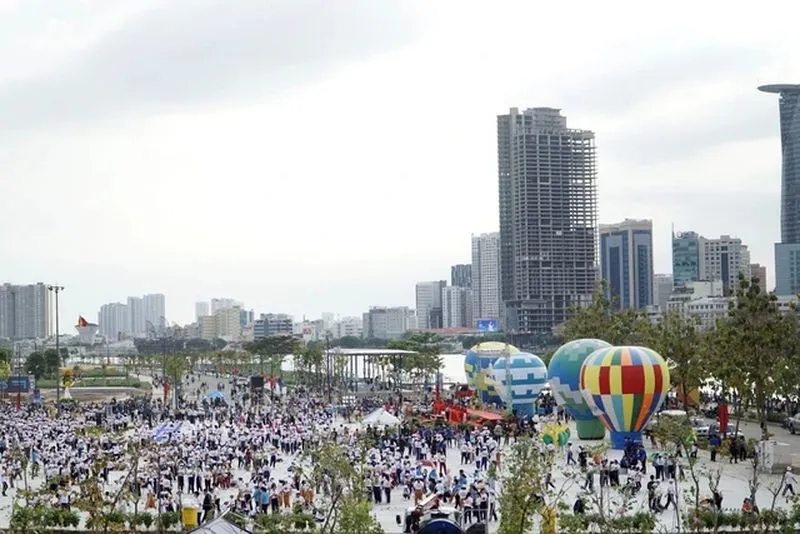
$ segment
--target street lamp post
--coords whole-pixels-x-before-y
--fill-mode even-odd
[[[16,353],[16,373],[18,377],[21,377],[21,346],[17,344],[15,345]],[[16,404],[16,410],[19,411],[21,407],[21,384],[18,385]]]
[[[330,335],[326,332],[326,358],[327,376],[328,398],[328,403],[332,405],[332,383],[331,376],[332,372],[331,361]]]
[[[60,415],[60,376],[61,358],[60,347],[59,324],[59,293],[64,290],[64,286],[53,285],[49,285],[48,289],[51,293],[55,293],[55,331],[57,360],[58,364],[57,368],[56,385],[56,399],[57,415]]]

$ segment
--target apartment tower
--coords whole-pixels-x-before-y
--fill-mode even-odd
[[[567,128],[567,119],[555,108],[532,108],[522,112],[513,107],[508,114],[497,116],[498,162],[502,300],[504,304],[506,319],[505,329],[520,333],[549,333],[553,327],[565,321],[572,306],[583,304],[591,298],[597,278],[597,198],[595,136],[592,131]]]
[[[471,327],[475,327],[479,320],[500,322],[501,317],[500,252],[500,234],[495,232],[476,235],[472,235],[472,264],[471,268],[472,282],[472,322]]]

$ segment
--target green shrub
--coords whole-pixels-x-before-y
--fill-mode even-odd
[[[168,530],[175,526],[179,524],[179,514],[176,512],[165,512],[160,515],[160,527],[166,530]]]
[[[31,507],[27,507],[14,504],[12,510],[12,514],[9,523],[9,527],[14,530],[22,532],[26,532],[30,531],[35,527],[44,525],[47,508],[41,505]]]
[[[758,514],[747,514],[736,511],[728,512],[720,512],[704,510],[690,512],[684,520],[685,525],[692,529],[702,529],[707,530],[731,528],[736,529],[744,529],[748,531],[783,532],[795,532],[796,521],[794,515],[781,509],[775,510],[765,510]]]
[[[127,521],[130,528],[134,530],[141,526],[146,529],[150,529],[155,520],[154,516],[149,513],[145,512],[140,512],[138,513],[132,513],[127,516]]]
[[[128,376],[128,374],[124,369],[113,367],[109,367],[104,370],[102,368],[80,369],[78,373],[81,378],[104,377],[119,377],[124,378]]]
[[[767,422],[782,424],[787,418],[787,414],[780,412],[768,412],[767,417]]]
[[[656,520],[653,514],[649,512],[638,512],[630,515],[625,515],[604,519],[597,513],[578,515],[567,513],[558,515],[558,524],[559,532],[574,534],[597,531],[602,532],[609,531],[648,534],[654,532],[656,527]]]
[[[76,528],[79,526],[81,519],[77,512],[70,510],[63,510],[61,516],[62,514],[62,525],[66,527],[71,527]]]
[[[248,522],[247,518],[237,513],[228,513],[225,517],[226,520],[236,526],[243,529],[248,529]]]

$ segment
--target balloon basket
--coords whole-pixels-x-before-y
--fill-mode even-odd
[[[628,443],[642,443],[642,436],[641,432],[611,432],[611,440],[612,448],[618,450],[624,450]]]
[[[605,438],[606,432],[605,426],[596,418],[594,418],[587,420],[576,420],[577,437],[582,440],[600,440]]]

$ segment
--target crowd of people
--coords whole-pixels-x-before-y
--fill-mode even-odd
[[[65,405],[58,411],[36,405],[2,407],[0,434],[0,488],[4,497],[13,496],[25,485],[45,489],[28,496],[29,504],[41,503],[69,510],[84,497],[86,481],[100,480],[108,500],[120,490],[114,505],[124,511],[176,512],[189,505],[198,509],[201,522],[227,509],[255,519],[259,514],[305,513],[322,522],[326,515],[320,504],[334,489],[312,476],[306,453],[320,443],[331,443],[340,448],[358,472],[374,509],[415,510],[434,502],[457,511],[465,524],[498,521],[502,468],[507,446],[521,435],[536,436],[546,421],[545,416],[485,427],[400,425],[390,431],[351,423],[353,416],[381,404],[369,396],[342,410],[330,405],[326,396],[299,388],[254,397],[248,384],[230,377],[205,378],[190,373],[183,378],[179,403],[164,403],[157,397]],[[620,460],[591,455],[583,446],[569,443],[562,449],[537,440],[542,453],[557,456],[553,473],[546,473],[546,484],[552,487],[557,473],[572,472],[580,479],[583,493],[574,501],[573,510],[582,514],[587,493],[605,489],[635,497],[646,482],[647,506],[656,513],[675,507],[679,481],[685,476],[680,448],[647,455],[642,443],[628,443]],[[794,474],[787,474],[785,492],[794,495]],[[708,501],[719,509],[723,499],[718,489]],[[385,407],[400,416],[404,405],[397,403]]]
[[[461,433],[446,426],[437,430],[402,427],[388,434],[375,428],[346,423],[324,399],[301,388],[281,395],[266,394],[262,403],[250,398],[249,388],[223,378],[215,385],[229,384],[224,401],[208,399],[209,384],[190,374],[184,378],[181,402],[164,404],[159,398],[63,405],[57,414],[52,407],[29,405],[18,411],[12,406],[3,408],[3,425],[0,429],[0,484],[4,496],[15,496],[27,475],[30,486],[44,488],[30,497],[29,505],[43,504],[71,509],[84,492],[83,484],[90,479],[100,481],[108,499],[123,487],[114,507],[127,512],[138,510],[162,513],[178,511],[189,502],[200,510],[200,522],[228,509],[253,517],[263,513],[307,512],[320,519],[325,515],[318,507],[319,498],[332,490],[309,479],[302,455],[312,443],[334,442],[353,459],[363,476],[371,497],[377,507],[399,502],[408,509],[434,494],[461,510],[466,521],[497,520],[496,472],[501,456],[498,438],[487,429]],[[456,468],[448,463],[448,451],[462,450],[469,467]]]

